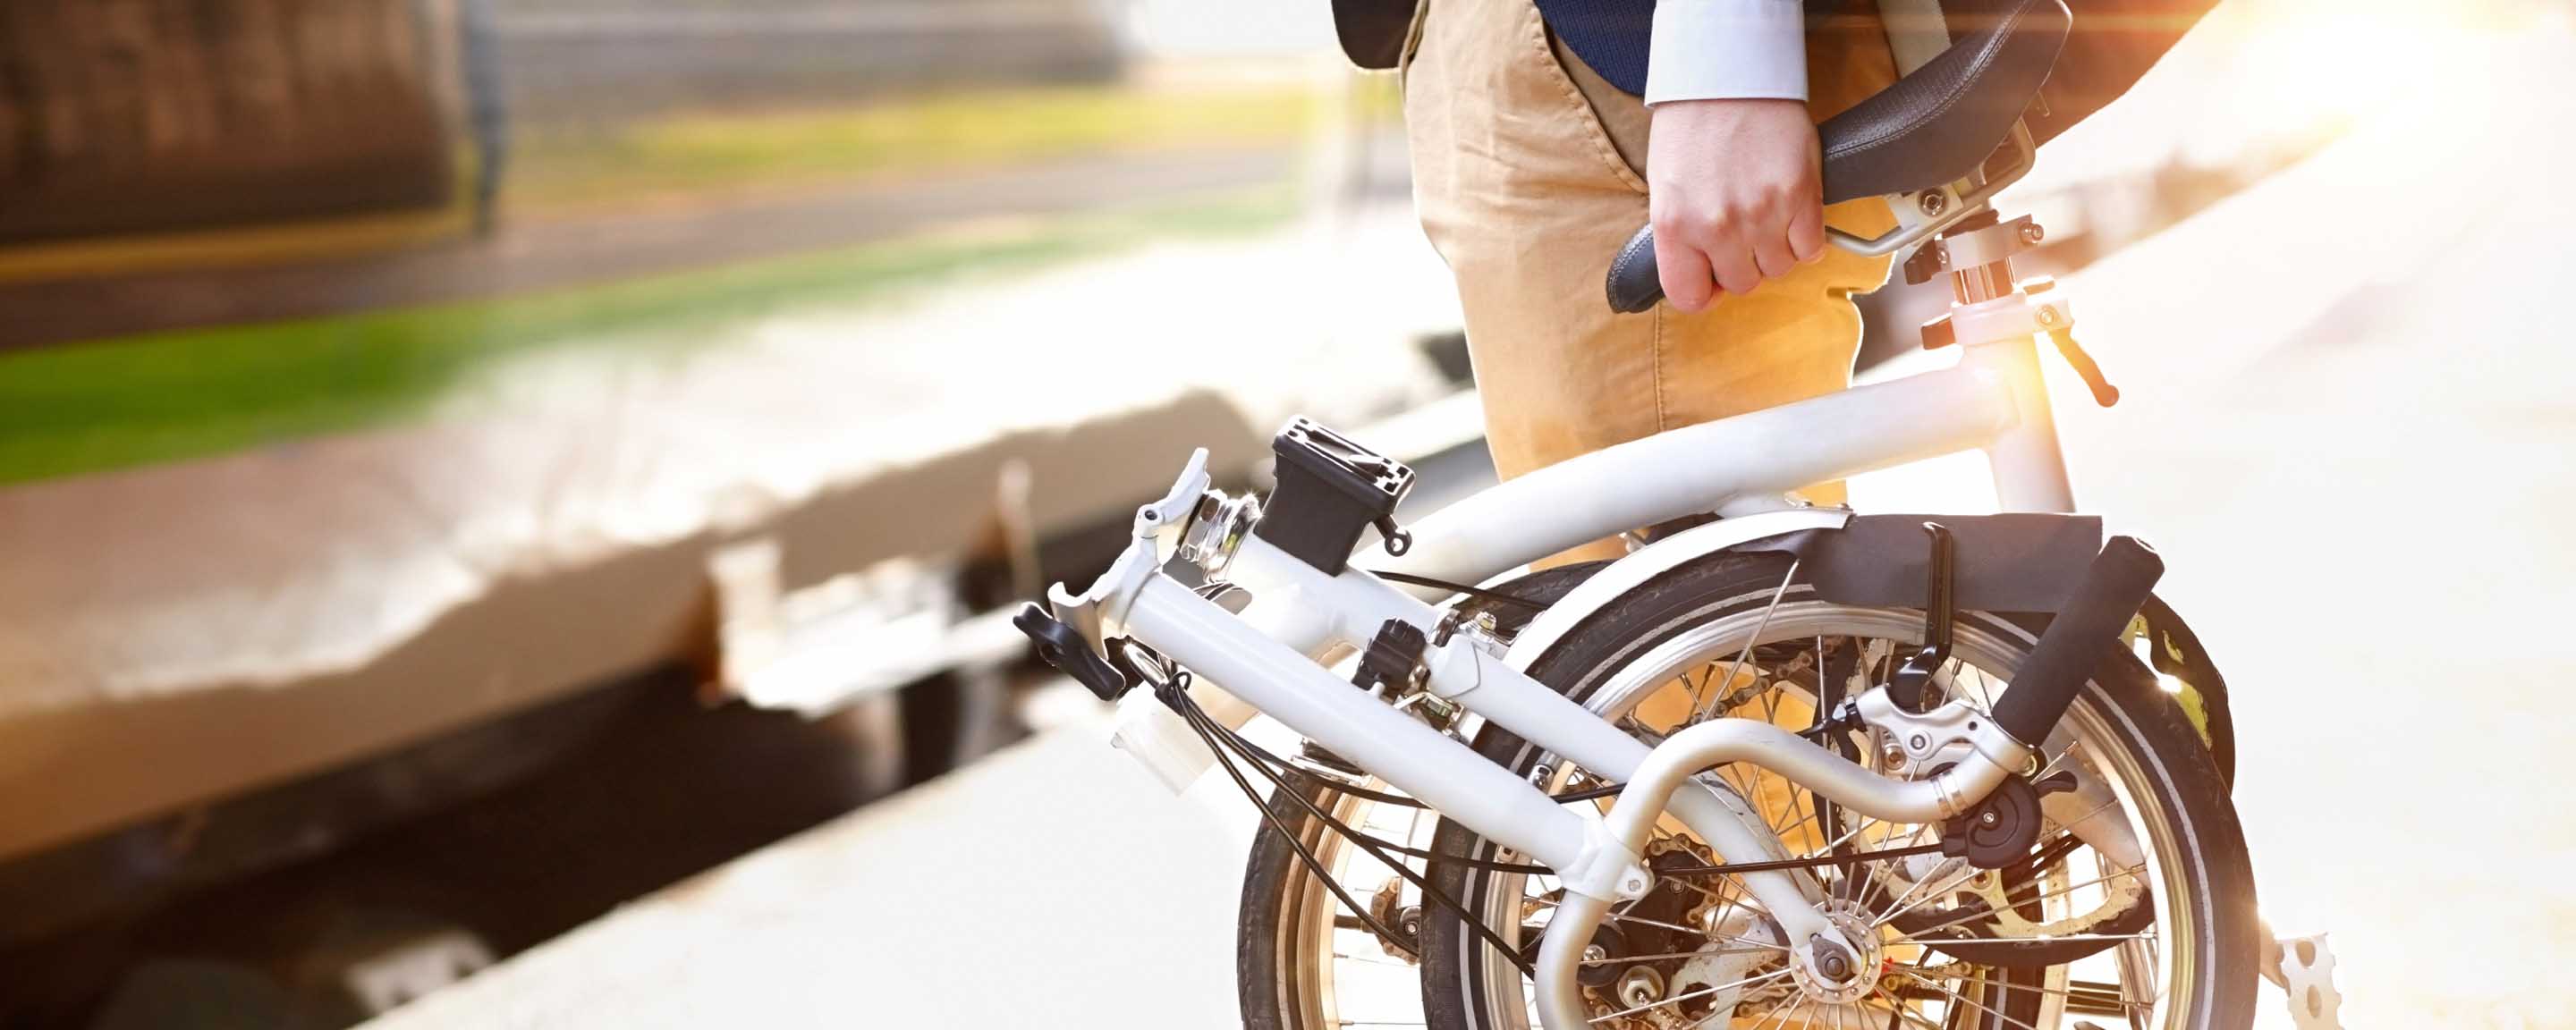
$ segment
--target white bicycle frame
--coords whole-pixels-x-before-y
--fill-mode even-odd
[[[1857,700],[1872,725],[1935,728],[1928,751],[1949,747],[1956,760],[1945,773],[1910,781],[1882,778],[1780,728],[1744,718],[1704,721],[1651,748],[1521,672],[1534,655],[1523,646],[1554,635],[1533,624],[1508,654],[1480,636],[1462,633],[1426,652],[1427,690],[1587,770],[1627,783],[1605,820],[1587,806],[1568,807],[1449,737],[1327,671],[1326,659],[1366,645],[1391,618],[1434,632],[1443,609],[1356,566],[1333,577],[1247,533],[1216,559],[1223,580],[1251,594],[1239,615],[1160,571],[1208,491],[1202,451],[1163,501],[1139,510],[1129,549],[1082,595],[1052,589],[1053,610],[1094,644],[1131,636],[1240,701],[1194,689],[1237,726],[1255,709],[1482,835],[1557,871],[1567,891],[1544,935],[1535,974],[1538,1009],[1548,1030],[1572,1030],[1588,1021],[1574,977],[1578,955],[1613,901],[1643,896],[1653,879],[1639,858],[1656,817],[1668,810],[1731,864],[1787,858],[1780,841],[1738,796],[1694,774],[1723,762],[1753,762],[1871,819],[1930,823],[1962,813],[2010,774],[2028,772],[2033,752],[1993,724],[1962,721],[1954,705],[1920,716],[1897,709],[1876,689]],[[1730,541],[1843,523],[1847,510],[1805,508],[1783,495],[1801,486],[1975,448],[1987,453],[2006,510],[2067,511],[2072,505],[2036,351],[2034,327],[2065,316],[2061,297],[2040,301],[2018,292],[1953,310],[1967,344],[1957,366],[1669,432],[1579,457],[1498,485],[1411,526],[1412,548],[1385,568],[1456,582],[1482,582],[1568,547],[1697,512],[1727,516],[1631,555],[1635,563],[1668,548],[1695,553],[1697,534],[1726,533]],[[1821,911],[1815,882],[1796,871],[1746,873],[1745,887],[1780,924],[1801,977],[1812,976],[1819,946],[1851,947]]]

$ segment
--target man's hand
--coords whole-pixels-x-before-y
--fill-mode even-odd
[[[1669,101],[1653,107],[1647,172],[1658,269],[1667,300],[1682,311],[1696,312],[1710,306],[1716,289],[1740,295],[1821,255],[1824,243],[1818,138],[1805,105],[1791,99]]]

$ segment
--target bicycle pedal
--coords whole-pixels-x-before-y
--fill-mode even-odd
[[[2341,995],[2332,978],[2336,963],[2327,943],[2327,935],[2321,933],[2267,940],[2265,974],[2284,990],[2294,1025],[2301,1030],[2340,1030]]]

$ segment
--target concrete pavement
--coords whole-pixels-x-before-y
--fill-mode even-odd
[[[1123,1030],[1197,1030],[1232,1025],[1234,895],[1247,837],[1205,808],[1176,800],[1121,753],[1104,746],[1105,725],[1085,717],[978,765],[671,888],[373,1023],[387,1030],[529,1027],[1117,1027]]]

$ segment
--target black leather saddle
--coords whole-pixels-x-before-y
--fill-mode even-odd
[[[1866,100],[1819,125],[1824,203],[1934,188],[1966,177],[2010,138],[2015,123],[2039,93],[2066,42],[2073,19],[2063,0],[2006,0],[1937,57]],[[1640,229],[1614,260],[1607,285],[1611,307],[1622,312],[1646,311],[1663,297],[1654,258],[1652,229]]]

